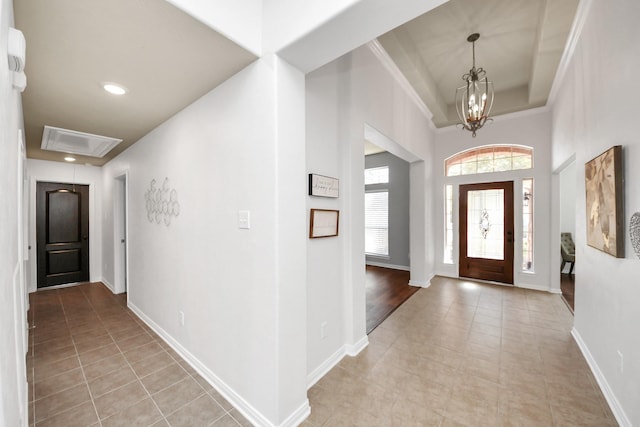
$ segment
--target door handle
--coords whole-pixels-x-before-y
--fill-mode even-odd
[[[125,243],[125,239],[121,239],[121,243]]]

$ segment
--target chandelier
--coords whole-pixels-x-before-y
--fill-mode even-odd
[[[493,83],[487,80],[486,71],[481,67],[476,69],[475,62],[475,43],[479,38],[481,34],[475,33],[468,36],[467,41],[472,43],[473,61],[472,67],[468,73],[461,77],[467,83],[463,86],[459,87],[456,91],[456,108],[460,122],[459,124],[462,128],[472,132],[472,136],[475,137],[477,130],[483,127],[487,120],[492,120],[489,117],[494,97]]]

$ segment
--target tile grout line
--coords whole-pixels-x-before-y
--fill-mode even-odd
[[[31,379],[33,384],[31,392],[32,396],[31,409],[33,417],[33,426],[35,426],[35,323],[36,325],[35,316],[35,307],[32,316],[32,324],[29,328],[29,338],[31,341],[31,355],[32,361],[31,365],[32,375]],[[31,423],[29,423],[29,414],[27,414],[27,421],[31,427]],[[31,300],[28,305],[31,309]]]
[[[107,333],[113,341],[118,350],[123,357],[127,365],[131,370],[134,374],[137,380],[147,394],[148,398],[152,401],[154,405],[161,415],[163,420],[168,423],[168,421],[148,390],[136,372],[133,368],[131,364],[118,344],[111,334],[108,328],[106,328],[102,319],[96,310],[96,314],[103,327],[107,330]],[[96,414],[100,423],[100,426],[102,426],[102,420],[97,412],[96,408]],[[87,300],[93,311],[95,311],[91,302],[87,297]],[[118,413],[109,416],[104,418],[107,419],[117,414]],[[143,399],[135,403],[136,404],[144,400]],[[131,405],[124,409],[134,406]],[[156,420],[156,422],[160,420]]]
[[[159,344],[161,347],[171,358],[177,364],[186,372],[187,376],[196,382],[201,389],[203,389],[203,393],[199,395],[191,401],[186,403],[179,408],[175,410],[166,416],[171,415],[194,401],[198,399],[204,394],[208,395],[217,405],[221,407],[224,412],[224,414],[215,421],[217,421],[225,415],[228,415],[232,417],[236,423],[241,424],[230,414],[230,410],[225,409],[216,398],[209,393],[197,380],[191,373],[180,364],[180,361],[186,363],[193,369],[190,364],[186,360],[181,357],[178,358],[181,360],[177,360],[166,348]],[[164,344],[168,345],[171,350],[174,352],[176,351],[161,337],[151,330],[155,337],[150,334],[155,341],[161,340]],[[181,380],[166,387],[159,391],[165,390],[181,381]],[[143,326],[148,327],[141,319],[139,319],[143,322],[139,325]],[[232,406],[232,410],[235,409],[230,403],[228,404]],[[216,389],[212,387],[213,391]],[[136,314],[136,318],[139,318]],[[168,422],[165,417],[166,422]],[[154,338],[157,337],[158,339]]]
[[[70,331],[71,338],[77,355],[80,367],[85,383],[87,389],[89,393],[90,399],[95,413],[98,420],[98,426],[102,427],[102,423],[98,414],[97,409],[94,398],[87,379],[82,361],[80,358],[80,354],[77,348],[75,340],[73,336]],[[69,324],[65,308],[59,293],[58,293],[65,318],[68,328]],[[79,290],[82,295],[89,303],[92,310],[95,311],[86,297],[82,289]]]
[[[165,421],[170,424],[167,417],[178,411],[204,395],[208,395],[222,408],[225,413],[223,416],[228,413],[196,380],[180,363],[180,361],[176,360],[165,348],[160,345],[162,351],[158,352],[157,354],[164,352],[166,354],[187,374],[187,376],[159,390],[153,394],[157,394],[183,381],[187,378],[191,378],[201,388],[202,392],[193,399],[177,408],[173,411],[165,415],[163,411],[158,406],[152,394],[147,389],[143,382],[142,384],[142,379],[167,367],[160,368],[142,377],[140,377],[128,360],[114,338],[114,342],[125,359],[127,363],[134,373],[135,376],[147,393],[149,398],[151,399]],[[154,331],[151,331],[153,335],[143,328],[144,332],[152,338],[153,342],[157,342]],[[130,350],[131,351],[148,344],[148,342]],[[138,325],[142,327],[139,323]],[[111,335],[107,329],[110,336]]]
[[[204,393],[214,400],[214,402],[220,406],[223,410],[224,414],[213,422],[217,422],[220,419],[226,415],[230,416],[237,422],[234,417],[230,415],[230,411],[226,409],[206,390],[202,386],[192,374],[181,366],[182,369],[186,372],[189,377],[193,380],[203,389]],[[167,354],[180,366],[180,362],[175,359],[168,351]],[[183,361],[191,366],[187,361],[181,358],[179,358]],[[192,400],[195,400],[201,397],[203,395],[200,395],[196,398]],[[188,403],[184,405],[180,408],[180,409],[188,404]],[[177,412],[177,410],[173,412],[172,413],[172,414],[176,412]],[[213,391],[214,390],[216,389],[212,387]],[[200,377],[203,378],[204,380],[204,377]],[[232,408],[233,410],[233,405]]]
[[[161,345],[165,341],[160,342],[160,338],[151,330],[147,330],[144,325],[137,321],[137,317],[131,317],[131,320],[138,326],[142,328],[144,333],[153,339],[151,341],[129,350],[131,351],[148,344],[152,342],[159,344],[160,350],[157,354],[164,353],[185,372],[186,376],[172,384],[158,391],[159,392],[163,391],[188,378],[192,379],[202,391],[197,397],[182,405],[171,413],[166,415],[158,406],[150,392],[142,382],[140,377],[126,357],[123,350],[118,344],[108,328],[98,310],[97,311],[91,302],[91,300],[82,287],[80,290],[84,299],[91,308],[91,312],[96,315],[101,324],[107,332],[107,334],[112,340],[118,351],[134,374],[136,379],[107,393],[121,388],[138,380],[148,396],[133,404],[126,407],[131,407],[149,397],[161,415],[163,420],[168,423],[168,416],[178,411],[189,404],[205,395],[209,397],[221,408],[223,413],[214,421],[215,423],[228,414],[239,426],[241,424],[231,415],[229,411],[222,406],[196,379],[189,371],[182,366],[182,362],[189,364],[183,359],[177,360],[165,347]],[[79,360],[82,370],[84,381],[88,388],[94,409],[98,418],[98,423],[93,425],[102,425],[102,420],[97,412],[97,408],[95,404],[95,397],[88,386],[89,384],[81,361],[79,358],[79,353],[72,333],[71,335],[72,341],[76,353],[75,357]],[[62,301],[62,297],[58,295],[58,300],[65,316],[65,325],[69,326],[68,319]],[[161,368],[147,374],[145,377],[154,373],[165,368]],[[127,308],[123,307],[123,313],[127,313]],[[82,404],[82,403],[65,410],[72,409]],[[111,344],[107,344],[96,348],[106,347]],[[96,363],[106,358],[101,359],[92,363]],[[111,414],[110,417],[116,414]]]
[[[34,361],[34,399],[33,403],[34,409],[34,427],[40,422],[44,421],[58,415],[76,408],[85,403],[86,402],[81,402],[75,405],[68,407],[63,410],[50,415],[41,420],[37,421],[36,418],[35,408],[36,404],[35,395],[35,358]],[[86,378],[75,342],[69,330],[69,334],[72,341],[72,345],[74,346],[75,356],[78,360],[82,375],[83,375],[84,383],[89,393],[89,396],[97,417],[97,412],[91,391],[88,386]],[[69,326],[65,308],[58,289],[54,289],[58,300],[58,303],[61,308],[65,323],[68,329]],[[56,393],[64,391],[79,385],[77,384],[62,390],[56,392]],[[35,312],[34,310],[34,326],[35,324]]]

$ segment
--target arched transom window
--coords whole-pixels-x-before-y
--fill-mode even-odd
[[[488,146],[478,147],[461,152],[445,160],[445,176],[452,176],[467,175],[474,174],[529,169],[533,167],[533,149],[529,147],[516,145],[492,145]]]

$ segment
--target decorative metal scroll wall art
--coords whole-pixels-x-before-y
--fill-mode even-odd
[[[631,216],[629,227],[632,246],[637,256],[640,258],[640,212],[636,212]]]
[[[173,217],[179,216],[180,210],[177,193],[176,189],[170,189],[169,179],[165,178],[161,188],[156,188],[156,180],[152,179],[149,187],[145,193],[145,200],[148,220],[152,223],[154,222],[158,224],[162,222],[167,226],[169,226]]]

